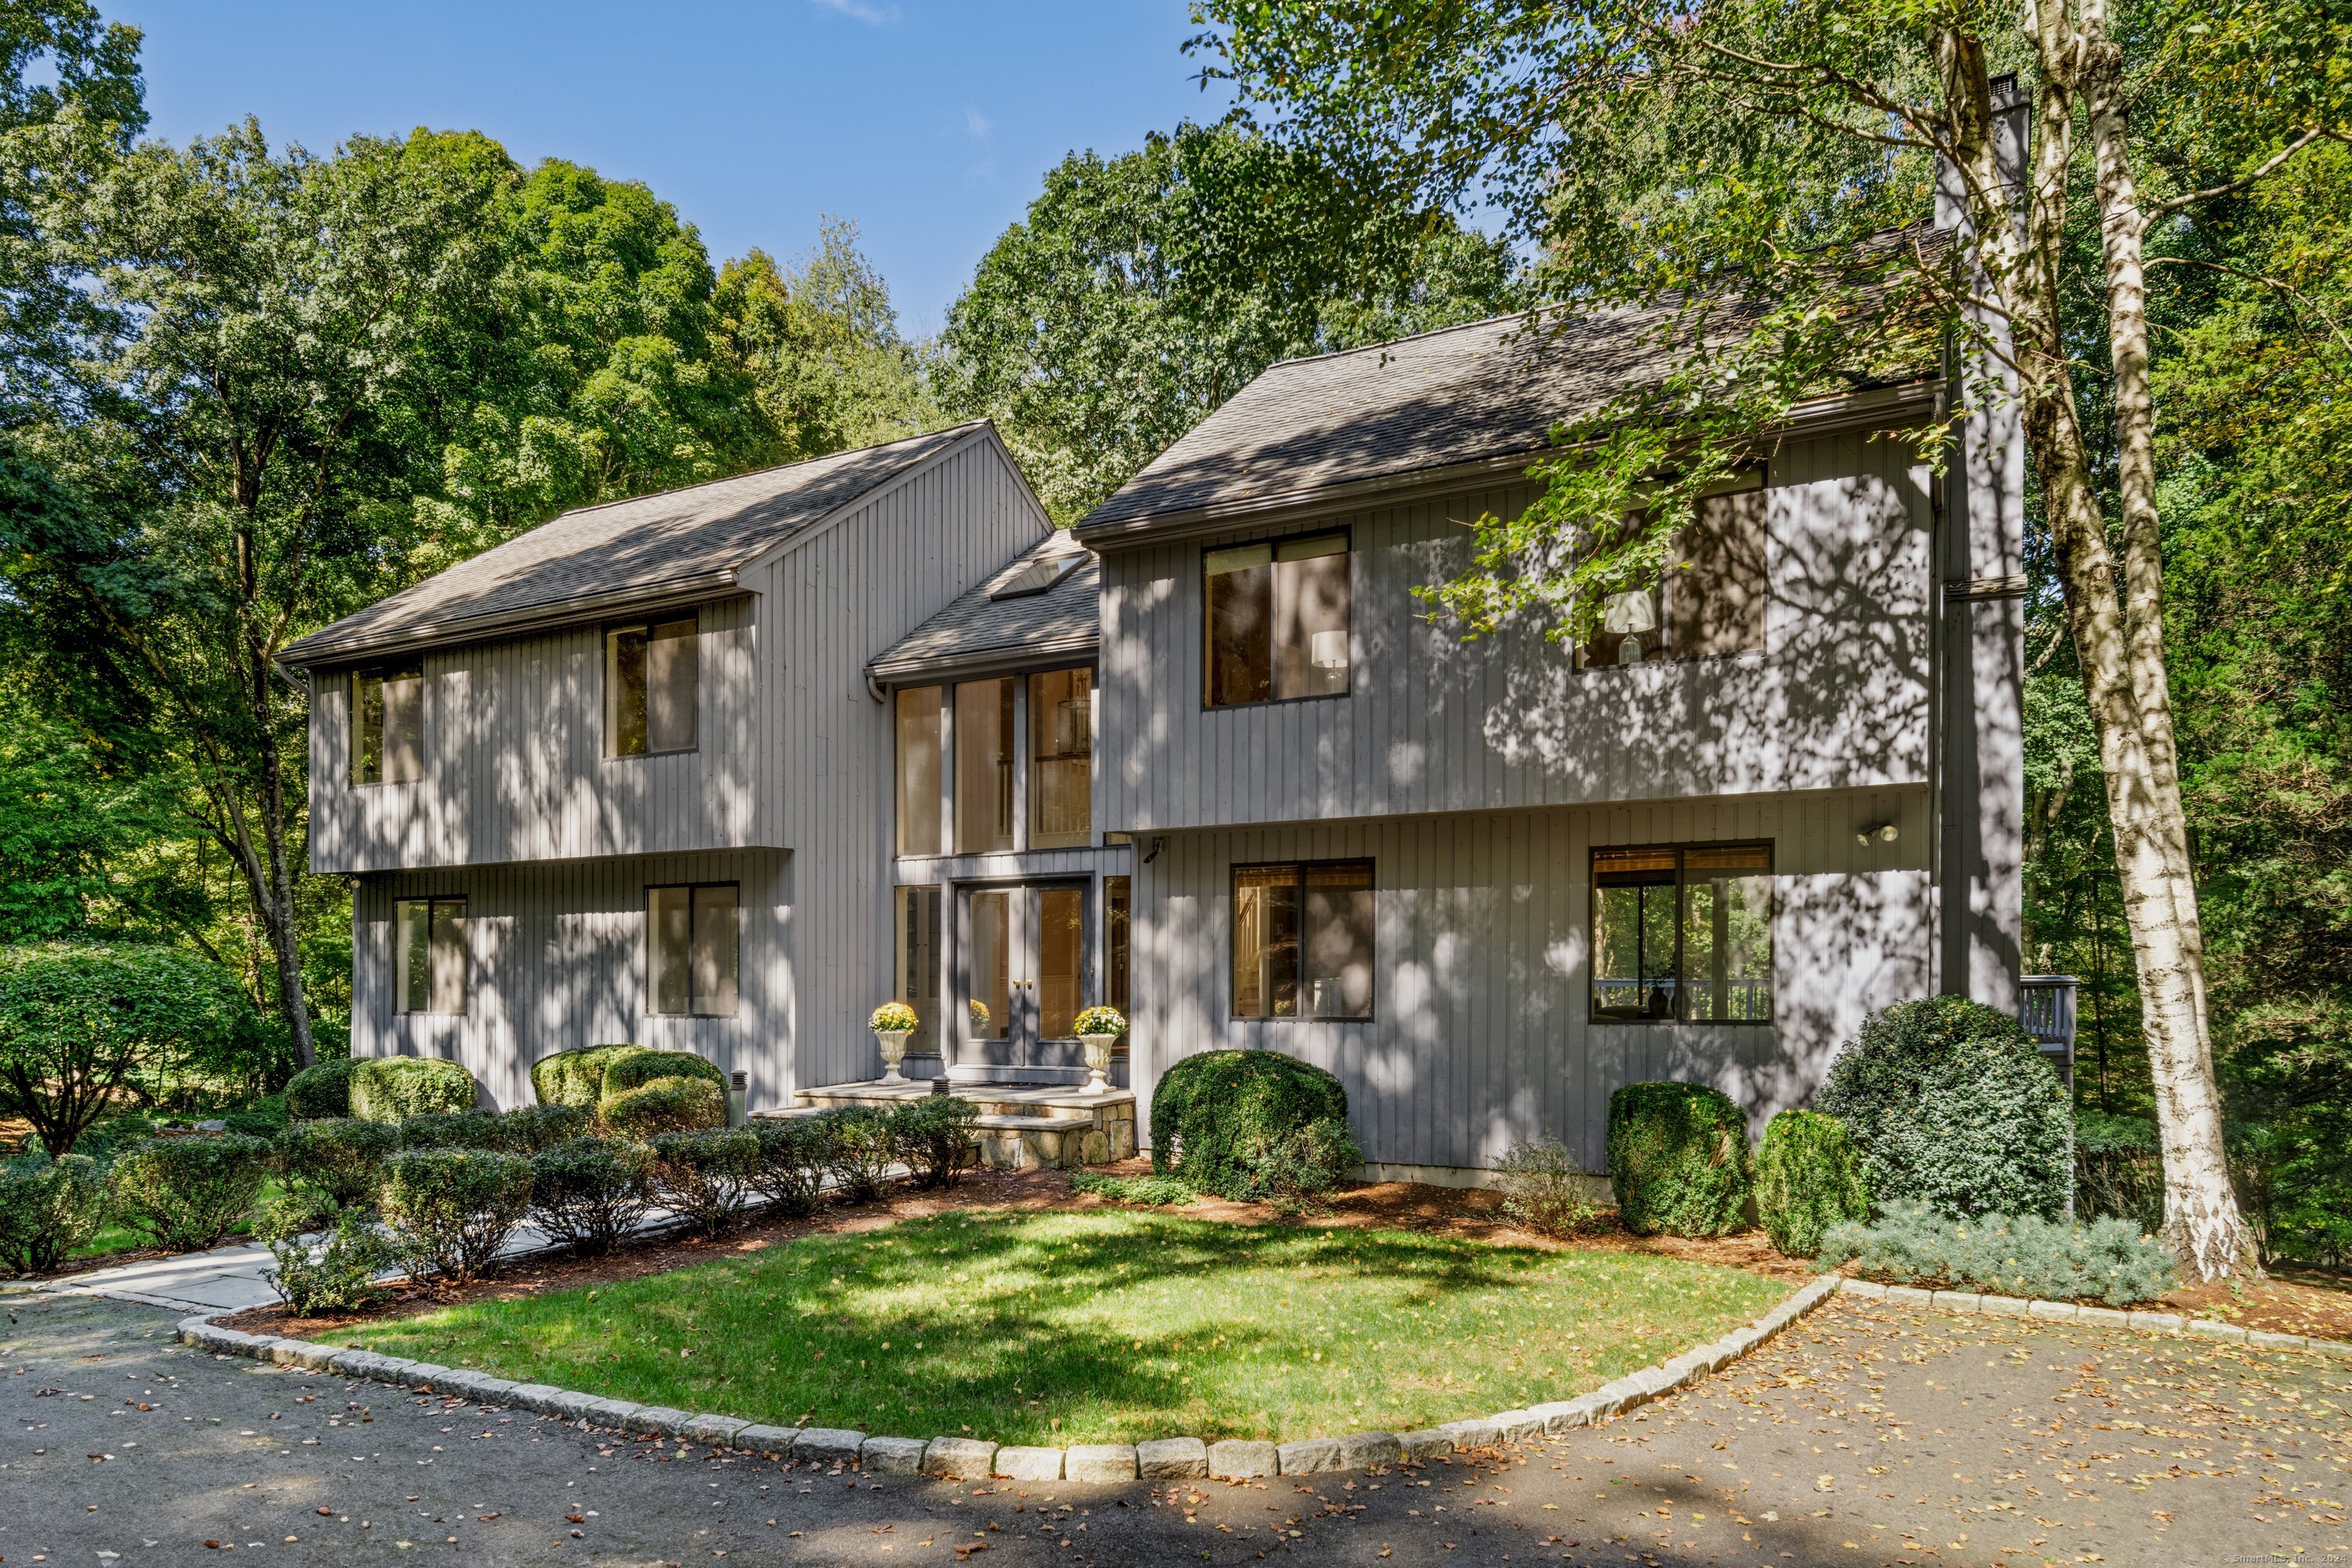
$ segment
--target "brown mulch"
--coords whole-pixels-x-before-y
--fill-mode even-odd
[[[2247,1329],[2352,1342],[2352,1279],[2339,1272],[2287,1266],[2277,1268],[2266,1281],[2250,1286],[2228,1281],[2193,1284],[2177,1289],[2161,1299],[2166,1309],[2190,1315],[2214,1318]]]

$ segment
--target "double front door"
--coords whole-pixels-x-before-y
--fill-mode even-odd
[[[1049,883],[1011,887],[967,888],[960,893],[965,1013],[961,1059],[1012,1066],[1071,1066],[1082,1059],[1074,1027],[1083,1003],[1087,961],[1086,885]]]

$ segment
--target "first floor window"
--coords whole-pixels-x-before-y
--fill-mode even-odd
[[[896,890],[895,943],[895,999],[908,1004],[916,1014],[918,1025],[908,1048],[919,1054],[938,1051],[943,898],[937,886],[901,887]]]
[[[1770,1023],[1771,1019],[1771,847],[1768,844],[1598,849],[1591,852],[1592,1016],[1608,1019],[1718,1023]]]
[[[668,1016],[731,1016],[738,1012],[739,937],[739,889],[735,884],[656,887],[648,889],[649,1013]]]
[[[688,616],[680,619],[608,629],[606,636],[606,689],[608,755],[620,756],[688,751],[696,748],[698,689],[698,620]]]
[[[1105,1003],[1127,1016],[1130,1008],[1130,973],[1131,879],[1126,876],[1111,876],[1104,878],[1104,973],[1103,996]]]
[[[465,899],[396,900],[394,906],[394,989],[398,1012],[404,1014],[461,1015],[466,1012],[467,954]]]
[[[1236,867],[1233,874],[1233,1015],[1238,1018],[1307,1018],[1366,1019],[1371,1017],[1374,910],[1372,865],[1368,860]]]
[[[355,784],[412,782],[422,775],[424,685],[421,664],[408,664],[353,672],[351,679],[351,775]]]

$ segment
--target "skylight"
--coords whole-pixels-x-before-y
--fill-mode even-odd
[[[1000,601],[1040,595],[1049,592],[1078,565],[1085,552],[1081,551],[1073,551],[1033,562],[990,593],[991,600]]]

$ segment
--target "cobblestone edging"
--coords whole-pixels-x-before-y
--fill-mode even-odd
[[[2173,1313],[2098,1307],[2044,1299],[2028,1299],[1891,1285],[1844,1278],[1837,1286],[1842,1294],[1958,1312],[2021,1317],[2125,1328],[2141,1331],[2190,1335],[2261,1347],[2301,1349],[2341,1356],[2352,1356],[2352,1342],[2262,1331]]]
[[[1767,1314],[1717,1341],[1615,1380],[1580,1397],[1403,1434],[1369,1432],[1280,1443],[1188,1437],[1056,1447],[1005,1446],[965,1436],[917,1439],[830,1428],[781,1428],[721,1415],[654,1407],[295,1339],[254,1335],[215,1326],[207,1317],[187,1317],[177,1325],[181,1340],[200,1349],[522,1410],[590,1426],[651,1435],[702,1446],[760,1452],[772,1458],[858,1466],[868,1474],[1095,1482],[1209,1478],[1234,1479],[1354,1470],[1509,1443],[1599,1424],[1695,1382],[1760,1347],[1837,1292],[1841,1281],[1826,1276],[1799,1289]]]

